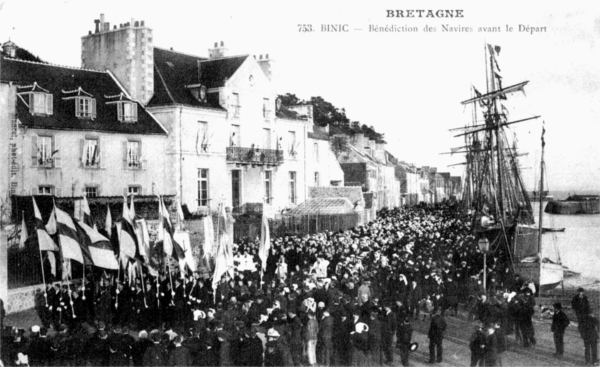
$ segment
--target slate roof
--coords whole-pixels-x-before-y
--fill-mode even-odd
[[[331,198],[345,198],[350,201],[354,205],[364,205],[364,200],[362,191],[361,187],[351,186],[338,187],[332,186],[334,187],[309,187],[309,196],[311,199],[324,198],[330,199]]]
[[[208,93],[206,102],[198,101],[186,86],[200,84],[210,88],[222,87],[227,79],[231,77],[239,68],[249,55],[219,58],[213,60],[155,47],[154,52],[154,94],[147,106],[158,106],[178,104],[224,110],[219,104],[218,93]]]
[[[339,214],[352,213],[354,206],[347,198],[316,198],[314,199],[310,199],[299,205],[288,213],[292,215],[317,214]]]
[[[18,86],[31,86],[37,84],[36,91],[47,91],[53,95],[53,113],[47,116],[31,115],[28,106],[18,96],[16,110],[19,121],[25,126],[32,128],[62,130],[75,130],[108,132],[130,134],[155,134],[166,135],[167,133],[160,123],[138,103],[137,111],[138,117],[137,122],[119,122],[116,104],[106,104],[106,102],[115,101],[115,98],[105,98],[105,96],[115,96],[124,92],[110,74],[106,72],[82,69],[1,57],[1,73],[0,78],[1,82],[12,82]],[[96,119],[80,119],[75,116],[75,103],[74,99],[66,100],[62,99],[77,94],[90,94],[96,101]],[[30,91],[33,89],[29,88],[17,88],[18,93]],[[74,91],[79,89],[85,92],[71,93],[64,94],[63,91]],[[26,96],[25,101],[30,102]]]
[[[313,124],[312,128],[313,132],[309,131],[308,134],[308,138],[311,139],[329,141],[329,134],[319,129]]]

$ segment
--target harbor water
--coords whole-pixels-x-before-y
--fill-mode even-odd
[[[547,257],[554,261],[557,259],[557,250],[563,265],[587,278],[600,279],[600,229],[600,215],[560,215],[543,213],[543,227],[550,228],[565,228],[565,232],[550,232],[543,234],[542,240],[543,248],[542,256]],[[538,220],[539,201],[533,203],[536,223]],[[546,201],[542,205],[546,206]]]

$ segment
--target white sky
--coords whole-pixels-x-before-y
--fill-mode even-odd
[[[471,122],[471,110],[459,104],[471,95],[471,85],[485,91],[484,46],[486,42],[502,46],[499,61],[505,86],[528,79],[527,97],[516,96],[510,119],[541,114],[546,126],[546,160],[550,190],[600,190],[600,150],[598,125],[600,121],[600,1],[563,2],[531,1],[527,3],[512,1],[465,2],[461,1],[300,1],[139,1],[7,0],[0,3],[0,43],[9,39],[49,62],[80,67],[80,37],[94,30],[94,21],[102,12],[111,26],[142,19],[152,28],[154,45],[203,56],[215,41],[224,41],[231,54],[268,54],[275,62],[278,92],[292,92],[300,97],[321,96],[339,107],[344,107],[349,118],[374,127],[385,134],[389,151],[400,159],[420,165],[438,166],[438,170],[461,176],[463,167],[446,167],[464,160],[460,155],[439,155],[463,144],[447,130]],[[522,151],[531,153],[522,159],[526,186],[532,187],[539,163],[540,120],[513,125]],[[386,18],[386,9],[464,9],[464,19]],[[370,25],[418,26],[419,32],[373,33],[368,31]],[[321,24],[349,24],[349,33],[324,33],[319,30]],[[441,24],[476,28],[473,33],[442,33]],[[548,27],[546,32],[532,35],[518,32],[518,24]],[[503,33],[477,33],[478,26],[500,26]],[[312,24],[315,32],[309,34],[298,32],[298,24]],[[424,25],[437,27],[437,33],[423,33]],[[504,32],[507,24],[514,27],[514,33]]]

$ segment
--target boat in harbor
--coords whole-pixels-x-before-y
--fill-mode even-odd
[[[539,213],[534,213],[530,192],[524,186],[518,157],[524,154],[518,153],[516,134],[510,130],[510,125],[537,119],[541,116],[535,116],[514,120],[509,119],[508,107],[513,96],[518,93],[523,93],[528,81],[504,87],[498,61],[500,47],[487,45],[486,50],[486,74],[487,88],[486,93],[480,93],[474,86],[472,97],[461,104],[473,106],[473,122],[464,127],[451,130],[463,130],[456,136],[465,139],[460,151],[466,155],[466,162],[458,163],[466,166],[463,198],[465,207],[471,215],[473,233],[479,241],[489,242],[491,252],[512,272],[532,281],[539,292],[552,289],[563,282],[565,267],[562,266],[557,246],[552,249],[543,249],[542,239],[543,225],[541,204]],[[542,133],[542,157],[540,165],[541,177],[537,192],[548,193],[544,188],[545,163],[543,158],[545,127]],[[539,218],[536,224],[535,214]]]
[[[600,196],[596,195],[571,195],[565,200],[554,201],[550,202],[546,205],[545,212],[551,214],[564,214],[568,215],[585,214],[600,214]]]

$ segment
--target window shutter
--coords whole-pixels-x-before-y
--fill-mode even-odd
[[[145,196],[147,195],[147,187],[142,187],[141,190],[141,194]]]
[[[96,118],[96,101],[93,97],[90,101],[91,105],[91,118],[94,119]]]
[[[125,187],[123,190],[123,196],[125,196],[125,198],[128,194],[128,187]]]
[[[63,196],[62,195],[62,189],[59,187],[55,187],[54,192],[54,196],[59,197]]]
[[[100,197],[102,193],[102,188],[103,187],[99,186],[96,188],[97,194],[97,196]]]
[[[35,98],[33,93],[29,93],[29,110],[32,115],[34,112],[34,100]]]
[[[101,144],[100,145],[100,140],[98,140],[99,157],[100,161],[100,167],[101,169],[105,169],[106,167],[106,153]]]
[[[127,153],[128,141],[124,141],[123,144],[123,169],[127,169],[128,168],[127,163]]]
[[[76,117],[80,117],[81,115],[80,106],[80,102],[81,98],[75,98],[75,111]]]
[[[51,94],[46,94],[46,112],[48,115],[52,115],[53,113],[53,95]]]
[[[117,108],[118,116],[118,121],[123,122],[124,118],[123,117],[124,103],[122,102],[120,102],[116,104]]]
[[[137,122],[138,118],[138,107],[137,103],[133,103],[132,108],[132,116],[133,116],[132,120],[133,122]]]
[[[39,195],[39,190],[38,186],[33,186],[31,189],[31,195],[34,196]]]
[[[52,152],[57,151],[55,155],[53,156],[54,162],[54,167],[57,168],[61,168],[62,166],[60,142],[60,138],[58,136],[54,136],[53,139],[54,148]]]
[[[38,165],[38,154],[37,137],[36,135],[32,135],[31,137],[32,157],[32,167],[37,167]]]
[[[147,161],[145,155],[142,153],[144,153],[142,143],[142,141],[139,141],[139,150],[138,155],[141,166],[141,169],[147,169]]]
[[[82,167],[85,167],[86,159],[86,152],[85,139],[80,139],[80,144],[81,158],[80,162],[81,160]]]

